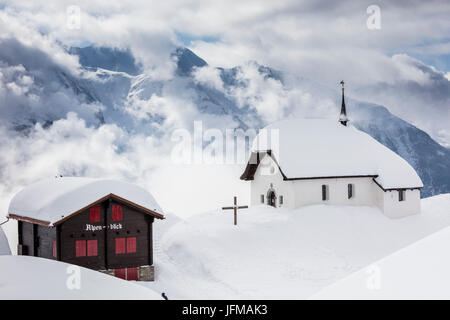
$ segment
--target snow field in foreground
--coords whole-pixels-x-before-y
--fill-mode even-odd
[[[422,214],[393,220],[386,217],[375,207],[358,207],[317,205],[291,210],[259,206],[239,211],[238,226],[234,226],[231,212],[216,211],[194,216],[186,220],[178,220],[172,215],[167,215],[167,220],[155,225],[155,261],[157,278],[155,283],[146,285],[167,293],[170,298],[239,299],[250,298],[295,299],[308,298],[331,284],[412,243],[450,225],[450,194],[422,199]]]

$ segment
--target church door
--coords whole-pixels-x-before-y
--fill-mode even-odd
[[[271,206],[276,207],[276,199],[275,192],[271,191],[269,193],[268,199],[270,207]]]

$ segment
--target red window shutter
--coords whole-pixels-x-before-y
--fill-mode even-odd
[[[97,256],[98,254],[98,241],[96,240],[88,240],[87,243],[87,256]]]
[[[112,205],[112,220],[115,221],[119,221],[123,219],[122,208],[122,206],[120,205]]]
[[[138,268],[136,267],[132,268],[127,268],[127,280],[131,280],[138,281]]]
[[[86,240],[76,240],[75,244],[76,250],[76,257],[81,257],[86,256]]]
[[[52,243],[52,253],[53,257],[55,257],[56,259],[57,255],[57,247],[56,240],[53,240]]]
[[[131,237],[127,238],[127,253],[132,253],[136,252],[136,237]]]
[[[124,269],[115,269],[114,272],[115,277],[116,277],[126,280],[126,268],[122,268]]]
[[[90,208],[90,222],[100,222],[100,206],[95,206]]]
[[[122,254],[126,253],[125,248],[125,238],[116,238],[115,241],[115,253],[118,254]]]

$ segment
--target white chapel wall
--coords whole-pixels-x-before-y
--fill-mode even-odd
[[[374,181],[372,184],[373,193],[375,198],[375,203],[378,208],[384,213],[384,205],[385,193]]]
[[[276,204],[278,208],[280,205],[279,201],[282,194],[283,198],[283,203],[282,207],[294,208],[294,198],[292,185],[293,185],[291,181],[284,181],[282,176],[278,169],[278,167],[271,157],[266,156],[263,160],[266,161],[259,165],[255,173],[254,178],[251,182],[251,205],[261,205],[261,195],[264,195],[264,201],[267,205],[267,193],[272,185],[276,195]]]
[[[280,206],[280,195],[283,195],[283,203],[282,207],[291,208],[296,208],[307,205],[316,204],[347,205],[375,205],[387,216],[391,218],[397,218],[420,213],[420,190],[405,190],[405,201],[399,201],[398,190],[384,192],[380,187],[376,185],[370,177],[352,178],[314,179],[285,181],[273,159],[267,156],[265,156],[266,161],[263,165],[259,165],[257,170],[251,183],[251,205],[261,205],[261,195],[264,195],[264,204],[267,204],[267,194],[272,185],[276,195],[276,207]],[[328,185],[328,199],[324,201],[322,199],[322,185]],[[348,184],[353,184],[353,197],[348,199]]]
[[[416,189],[412,190],[407,189],[405,193],[404,201],[399,201],[399,192],[396,190],[384,192],[384,197],[383,201],[384,205],[384,209],[383,211],[385,215],[391,218],[398,218],[406,216],[420,213],[421,208],[420,201],[420,190]]]
[[[332,179],[320,179],[294,180],[295,207],[299,207],[305,205],[321,203],[335,205],[374,205],[375,201],[372,186],[372,182],[371,178],[336,178]],[[324,201],[322,199],[322,185],[328,185],[328,199]],[[348,199],[348,184],[353,184],[353,194],[352,198]]]

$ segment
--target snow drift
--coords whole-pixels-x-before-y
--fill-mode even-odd
[[[13,299],[27,300],[42,299],[48,300],[93,299],[99,300],[116,299],[137,299],[141,300],[146,299],[157,300],[162,299],[161,295],[150,289],[145,288],[132,282],[119,279],[99,272],[65,263],[43,258],[24,256],[0,256],[0,264],[2,271],[0,274],[0,299],[6,300]],[[74,270],[79,270],[80,279],[80,287],[76,286],[70,277],[75,274]],[[71,284],[67,285],[69,281]]]
[[[155,264],[158,271],[158,279],[151,287],[164,291],[174,299],[302,299],[310,297],[329,285],[422,238],[450,225],[450,194],[422,200],[422,214],[395,220],[384,217],[376,207],[361,207],[317,205],[291,210],[260,206],[238,211],[238,226],[234,226],[232,213],[225,211],[216,211],[194,216],[186,220],[178,221],[167,215],[168,229],[155,228]],[[416,276],[425,279],[429,276],[426,271]],[[443,283],[435,290],[444,289],[447,285]]]
[[[450,299],[450,275],[448,271],[450,267],[450,254],[448,248],[450,241],[450,226],[374,263],[370,266],[351,275],[326,288],[311,298],[316,299],[446,299]]]

